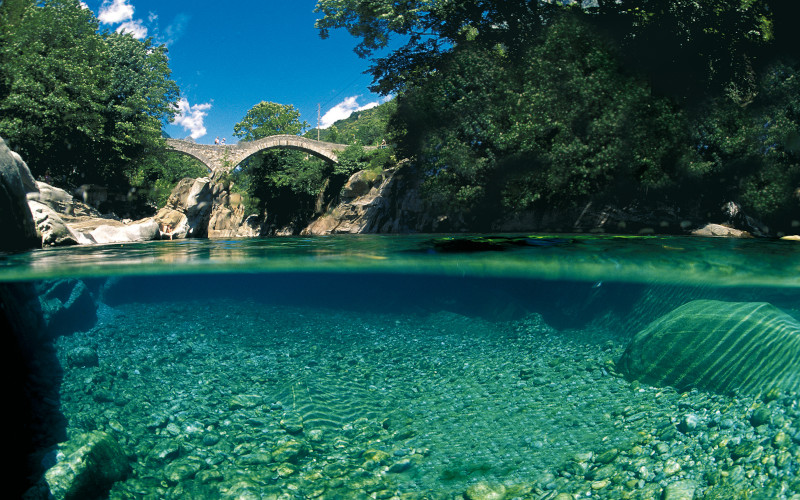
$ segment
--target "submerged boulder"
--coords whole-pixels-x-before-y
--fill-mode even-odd
[[[106,495],[115,482],[125,479],[130,471],[128,459],[120,445],[107,433],[96,431],[77,436],[63,445],[58,462],[46,472],[45,479],[49,487],[52,498],[61,499],[98,498]]]
[[[712,300],[696,300],[681,306],[651,323],[635,336],[620,359],[619,365],[626,376],[657,386],[670,385],[681,391],[696,387],[719,393],[740,393],[755,396],[774,388],[789,391],[800,392],[800,322],[770,304],[762,302],[727,302]]]
[[[83,281],[72,278],[43,281],[37,284],[42,319],[45,330],[50,336],[66,334],[91,328],[97,322],[97,306],[87,286]]]

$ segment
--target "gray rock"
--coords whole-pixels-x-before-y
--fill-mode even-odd
[[[741,230],[718,224],[710,223],[702,227],[692,231],[691,234],[696,236],[717,237],[749,238],[752,238],[752,235],[746,231]]]
[[[108,434],[98,431],[80,435],[62,445],[61,459],[45,473],[45,479],[53,499],[70,499],[93,498],[105,496],[115,482],[123,480],[130,473],[130,466],[126,455],[118,443]]]
[[[91,231],[89,235],[94,242],[100,244],[149,241],[158,239],[159,235],[159,225],[154,219],[146,219],[142,221],[126,225],[118,226],[102,225]]]
[[[36,186],[29,169],[19,156],[8,148],[0,137],[0,225],[4,232],[0,240],[0,251],[18,251],[36,248],[40,246],[40,240],[36,233],[35,223],[27,203],[27,193],[36,191]]]
[[[79,237],[71,231],[58,214],[49,206],[33,200],[28,200],[28,205],[36,226],[36,230],[37,234],[41,240],[41,246],[44,247],[74,245],[78,244]]]
[[[784,391],[800,391],[800,324],[793,318],[770,304],[761,302],[727,302],[708,300],[695,300],[682,306],[654,321],[635,336],[627,348],[618,365],[630,379],[639,380],[658,386],[670,385],[681,391],[695,387],[721,393],[734,393],[738,391],[754,396],[776,387]]]
[[[154,218],[161,230],[162,236],[171,238],[206,237],[208,233],[208,227],[213,206],[213,191],[214,185],[208,177],[198,179],[184,178],[178,183],[168,199],[166,206],[159,211]]]

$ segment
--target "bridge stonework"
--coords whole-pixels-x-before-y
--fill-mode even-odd
[[[258,152],[275,148],[293,149],[305,152],[336,164],[338,153],[345,149],[347,145],[314,140],[294,135],[274,135],[254,141],[241,142],[233,145],[202,145],[189,141],[177,139],[166,139],[168,148],[193,157],[205,164],[212,172],[228,172],[248,158]]]

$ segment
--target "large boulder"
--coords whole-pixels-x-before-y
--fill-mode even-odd
[[[697,387],[719,393],[739,393],[756,396],[771,389],[800,392],[800,322],[770,304],[762,302],[727,302],[712,300],[696,300],[685,304],[659,318],[636,334],[619,361],[620,368],[628,377],[658,386],[670,385],[681,391]]]
[[[0,137],[0,226],[3,230],[3,234],[0,238],[0,251],[18,251],[36,248],[40,246],[40,240],[36,233],[36,227],[27,203],[27,193],[36,191],[36,185],[30,171],[24,161],[15,153],[8,148],[4,141]]]
[[[130,471],[130,464],[123,450],[113,437],[104,432],[96,431],[78,436],[61,446],[58,462],[45,473],[45,478],[53,499],[70,499],[101,498],[107,495],[113,484],[126,478]]]
[[[206,177],[197,179],[183,178],[176,186],[168,199],[166,206],[159,210],[154,218],[160,227],[163,237],[173,238],[202,237],[207,236],[209,222],[213,205],[213,187],[210,179]]]
[[[230,193],[230,185],[227,183],[216,183],[213,189],[214,197],[213,206],[208,227],[208,238],[227,238],[239,236],[239,230],[245,217],[245,210],[240,193]]]
[[[67,225],[56,212],[49,206],[33,200],[28,200],[28,205],[36,226],[36,232],[40,239],[42,247],[73,245],[78,244],[79,237],[71,231]]]
[[[159,238],[160,232],[158,222],[152,219],[144,219],[144,220],[125,225],[111,226],[113,225],[102,225],[89,232],[88,235],[92,242],[100,244],[138,242],[155,240]]]

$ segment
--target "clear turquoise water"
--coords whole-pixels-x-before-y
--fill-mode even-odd
[[[760,400],[697,391],[681,394],[667,387],[651,387],[627,380],[613,368],[633,335],[655,319],[694,299],[770,302],[796,318],[800,309],[800,247],[793,242],[665,237],[525,236],[484,237],[461,235],[371,236],[250,240],[188,240],[56,249],[0,256],[0,282],[10,293],[31,283],[80,278],[96,309],[96,317],[60,315],[35,342],[50,346],[50,362],[62,371],[41,384],[51,391],[49,411],[64,417],[53,426],[53,414],[31,415],[49,430],[34,440],[32,470],[51,466],[56,445],[91,431],[103,431],[118,441],[131,461],[131,473],[105,493],[113,498],[440,498],[554,498],[558,492],[608,498],[660,498],[675,481],[690,481],[699,493],[712,495],[724,485],[741,494],[765,488],[789,499],[795,492],[793,458],[779,457],[798,448],[769,445],[778,431],[795,431],[793,395],[768,403],[786,422],[759,430],[747,422]],[[756,460],[714,458],[722,438],[766,443],[766,452]],[[698,416],[705,430],[663,436],[664,425],[678,427],[688,411]],[[98,366],[81,366],[74,361],[75,350],[88,347],[98,355]],[[602,452],[620,453],[603,471]],[[506,490],[502,496],[479,496],[481,489]],[[657,452],[659,443],[667,443],[670,452]],[[671,458],[682,466],[672,474]],[[723,428],[725,416],[735,423]]]

